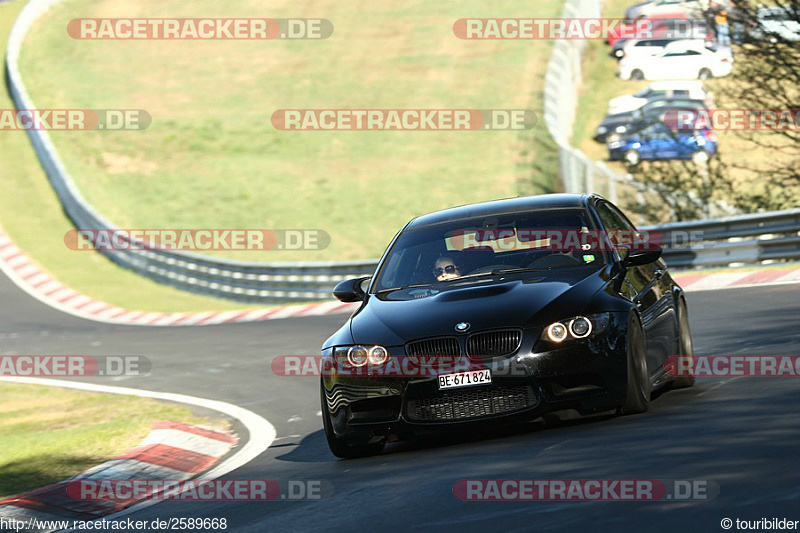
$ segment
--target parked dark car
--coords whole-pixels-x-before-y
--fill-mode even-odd
[[[379,453],[387,442],[442,430],[474,429],[489,423],[519,423],[570,408],[584,415],[608,411],[626,414],[647,412],[652,392],[670,386],[692,386],[694,377],[674,377],[664,369],[667,356],[693,353],[684,293],[670,276],[658,246],[644,238],[620,210],[598,195],[559,194],[501,200],[447,209],[412,219],[395,237],[379,263],[374,277],[345,280],[333,292],[340,301],[361,303],[351,317],[322,346],[321,408],[325,435],[334,455],[345,458]]]
[[[663,120],[664,114],[671,109],[680,109],[684,110],[693,109],[699,110],[706,109],[706,101],[678,98],[671,98],[657,97],[638,109],[628,112],[606,116],[597,128],[593,140],[601,143],[613,141],[637,131],[656,122]]]

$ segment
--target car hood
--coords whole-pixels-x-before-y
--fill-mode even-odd
[[[460,322],[470,323],[469,333],[501,327],[523,327],[541,326],[580,314],[591,299],[608,281],[601,271],[590,271],[584,275],[546,273],[546,277],[536,275],[510,280],[472,282],[446,289],[436,295],[406,300],[391,300],[384,296],[371,295],[362,309],[351,318],[351,332],[355,342],[361,344],[381,344],[387,346],[398,346],[415,339],[456,334],[455,325]],[[583,273],[588,269],[579,268]]]

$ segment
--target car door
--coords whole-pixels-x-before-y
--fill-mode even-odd
[[[706,68],[710,68],[713,56],[713,54],[704,54],[696,50],[686,50],[684,57],[684,67],[683,78],[697,78],[701,69]]]
[[[650,70],[651,72],[649,77],[661,79],[680,79],[686,77],[686,65],[685,61],[686,55],[686,51],[672,51],[656,57],[658,58]],[[695,75],[691,77],[696,77],[696,73]]]
[[[637,150],[639,152],[640,158],[645,160],[653,158],[654,149],[653,138],[655,130],[655,126],[650,126],[641,130],[638,135],[640,145]]]
[[[627,270],[622,285],[621,294],[634,304],[642,321],[647,343],[647,365],[652,380],[657,381],[663,378],[665,374],[664,364],[668,356],[677,354],[677,333],[678,329],[674,298],[668,281],[665,277],[666,265],[662,259],[652,264],[632,267]],[[623,238],[618,238],[611,244],[622,245],[630,244],[637,231],[635,227],[620,210],[608,201],[600,201],[596,207],[597,213],[607,231],[617,232]]]
[[[676,155],[677,158],[687,159],[691,157],[694,152],[700,149],[704,149],[705,143],[706,142],[701,131],[697,131],[685,132],[677,132],[676,136],[678,152]]]
[[[653,134],[653,159],[672,159],[678,156],[681,150],[680,142],[675,133],[663,124],[656,124]]]

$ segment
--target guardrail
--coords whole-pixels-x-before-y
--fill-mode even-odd
[[[186,252],[141,250],[107,250],[101,252],[117,264],[156,281],[194,292],[247,302],[276,302],[321,300],[329,298],[332,287],[339,281],[353,277],[373,274],[378,260],[343,262],[285,263],[256,263],[219,259]],[[795,259],[800,257],[799,239],[800,215],[795,211],[772,213],[660,226],[662,232],[675,235],[693,228],[717,239],[712,245],[689,244],[687,248],[668,247],[664,254],[671,266],[683,267],[755,262],[770,259]],[[586,44],[582,41],[556,41],[548,69],[545,97],[545,123],[559,146],[562,179],[568,192],[603,191],[594,184],[606,177],[605,195],[616,201],[619,187],[630,187],[636,195],[646,193],[648,189],[628,176],[616,175],[600,163],[594,163],[568,143],[577,102],[577,88],[580,78],[580,52]],[[63,164],[46,131],[27,130],[39,159],[69,218],[80,229],[115,229],[114,225],[100,214],[84,199]],[[24,37],[37,18],[60,0],[29,0],[15,23],[9,39],[6,66],[9,90],[18,109],[35,109],[18,69],[18,61]],[[567,0],[564,10],[564,17],[600,16],[598,0]],[[774,233],[782,234],[779,238],[733,242],[732,239]]]
[[[665,259],[671,268],[687,268],[720,266],[724,267],[776,261],[795,260],[800,259],[800,208],[782,211],[732,216],[714,219],[667,224],[642,228],[661,232],[663,242]]]

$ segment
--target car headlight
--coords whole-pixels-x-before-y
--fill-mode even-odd
[[[598,334],[605,330],[609,322],[610,317],[610,313],[602,313],[586,316],[578,316],[568,319],[552,323],[543,332],[541,338],[547,342],[559,344],[565,341],[572,340],[589,338]]]
[[[371,364],[376,365],[380,365],[384,363],[388,360],[389,353],[384,347],[376,345],[370,348],[368,352],[368,359]]]
[[[563,341],[567,338],[568,334],[568,326],[561,323],[552,323],[545,331],[547,338],[553,342],[559,343]]]
[[[616,127],[615,131],[618,133],[623,133],[625,132],[627,128],[626,127],[621,125],[621,126]]]
[[[334,348],[333,356],[335,360],[340,362],[345,360],[354,367],[362,367],[369,363],[376,366],[386,363],[389,357],[389,352],[385,347],[377,345],[370,346],[358,345],[352,346],[342,346]]]

